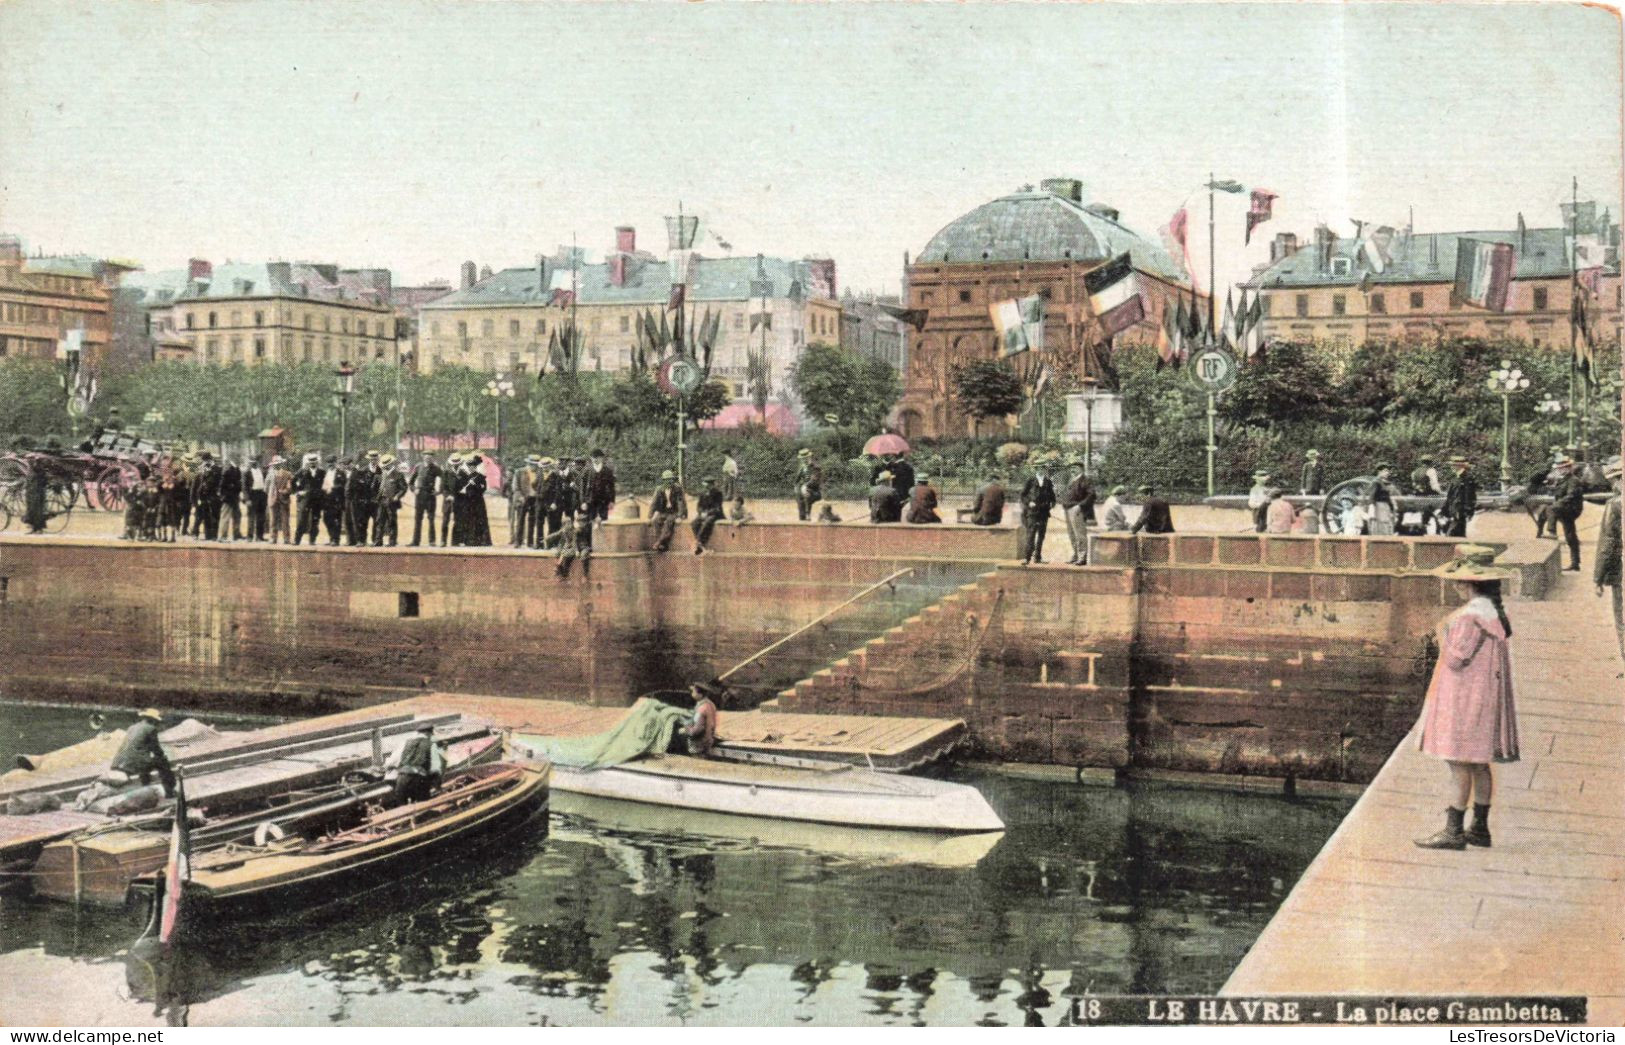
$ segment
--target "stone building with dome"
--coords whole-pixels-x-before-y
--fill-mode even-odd
[[[1116,336],[1115,345],[1154,342],[1165,310],[1191,289],[1179,263],[1162,248],[1120,223],[1118,211],[1104,203],[1083,203],[1082,182],[1070,179],[1052,179],[981,205],[947,224],[906,267],[906,308],[925,311],[923,328],[909,331],[903,394],[895,415],[897,429],[907,437],[955,437],[970,434],[973,426],[953,399],[952,371],[964,362],[998,357],[997,339],[988,306],[1002,300],[1038,294],[1046,300],[1045,352],[1051,354],[1060,373],[1085,374],[1090,370],[1086,348],[1100,344],[1101,336],[1084,289],[1084,274],[1119,254],[1128,253],[1146,301],[1147,318]]]

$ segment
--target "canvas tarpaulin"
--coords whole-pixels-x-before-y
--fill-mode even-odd
[[[557,765],[585,769],[597,769],[621,764],[650,753],[666,752],[676,728],[690,717],[689,712],[662,703],[646,696],[637,701],[614,728],[598,734],[576,737],[564,737],[516,734],[513,740],[529,749],[536,757],[543,758]]]

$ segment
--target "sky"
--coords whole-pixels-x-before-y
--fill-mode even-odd
[[[149,269],[179,268],[187,260],[308,260],[393,268],[398,284],[457,278],[459,264],[524,265],[574,239],[595,255],[612,246],[614,225],[635,225],[640,246],[664,252],[663,217],[682,206],[741,254],[834,256],[843,288],[896,290],[906,252],[917,253],[938,229],[979,204],[1052,176],[1074,177],[1149,240],[1213,173],[1280,194],[1267,232],[1309,234],[1319,220],[1351,234],[1353,218],[1435,231],[1553,225],[1574,176],[1584,197],[1620,199],[1621,35],[1612,13],[1576,4],[1374,3],[705,3],[235,0],[0,0],[0,226],[34,249],[132,259]]]

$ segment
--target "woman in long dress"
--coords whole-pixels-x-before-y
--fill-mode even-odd
[[[1451,778],[1445,828],[1414,844],[1427,849],[1463,850],[1467,845],[1490,847],[1489,814],[1493,791],[1492,763],[1518,761],[1519,747],[1508,642],[1513,632],[1502,601],[1501,586],[1512,572],[1493,565],[1495,549],[1468,544],[1460,549],[1458,558],[1440,570],[1440,575],[1455,582],[1466,603],[1445,619],[1440,630],[1439,654],[1420,721],[1419,746],[1423,752],[1448,762]],[[1470,798],[1475,816],[1464,830],[1463,822]]]

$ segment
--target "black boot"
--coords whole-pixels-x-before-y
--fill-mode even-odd
[[[1491,836],[1488,824],[1490,805],[1475,803],[1473,807],[1473,821],[1464,834],[1466,844],[1487,848],[1491,846]]]
[[[1423,849],[1462,850],[1466,847],[1466,836],[1463,830],[1463,822],[1465,810],[1447,807],[1447,824],[1442,830],[1424,839],[1417,839],[1414,844]]]

